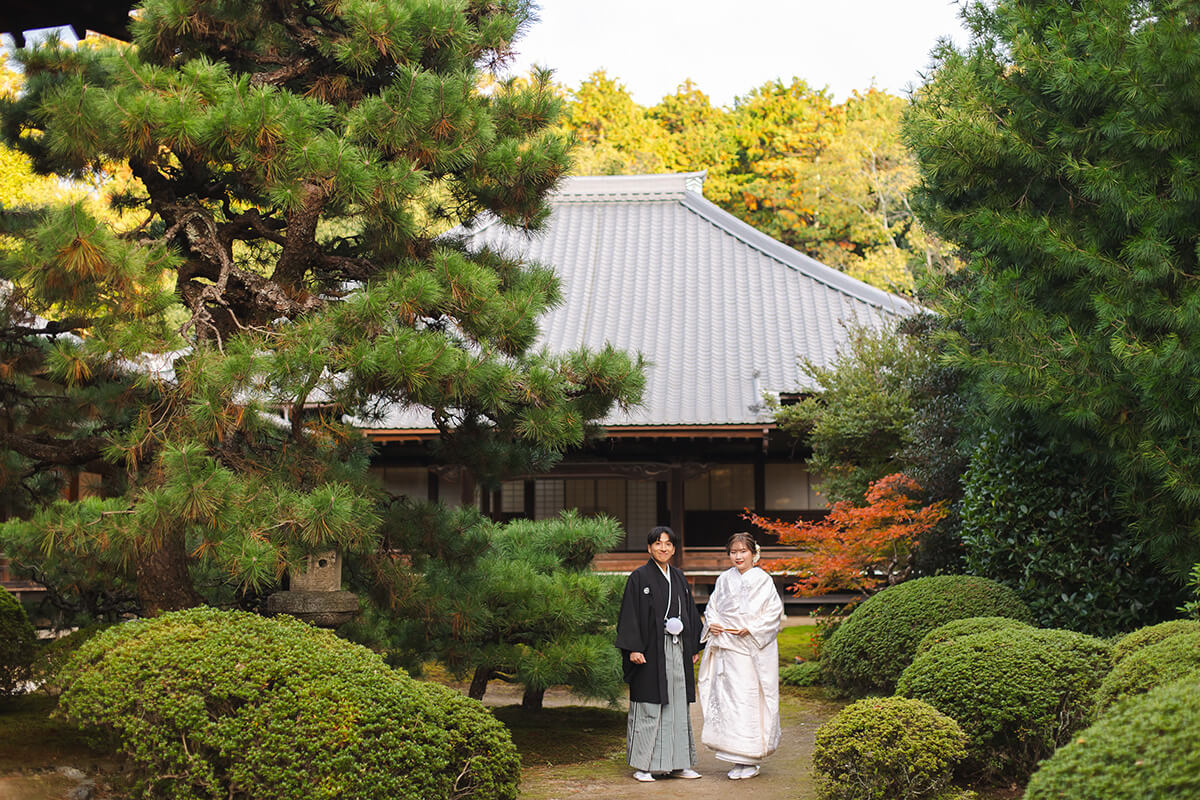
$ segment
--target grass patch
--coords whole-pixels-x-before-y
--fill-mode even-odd
[[[538,712],[527,712],[518,705],[493,708],[494,715],[507,726],[526,766],[548,766],[575,764],[593,761],[617,750],[624,752],[626,732],[626,712],[614,709],[584,706],[565,706],[547,707]]]
[[[57,699],[39,694],[30,694],[12,697],[0,698],[0,773],[42,770],[65,764],[79,767],[112,758],[110,754],[92,749],[81,733],[65,723],[50,716],[57,705]]]
[[[778,636],[779,659],[781,666],[796,663],[795,658],[799,657],[807,661],[816,658],[816,638],[818,634],[818,628],[814,625],[796,625],[782,628]]]

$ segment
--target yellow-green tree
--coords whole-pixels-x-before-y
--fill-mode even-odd
[[[580,145],[575,152],[575,173],[580,174],[628,174],[663,172],[670,160],[665,155],[670,146],[669,137],[648,115],[646,109],[636,102],[622,83],[607,76],[604,70],[598,70],[590,75],[577,89],[571,92],[563,127],[575,136]]]

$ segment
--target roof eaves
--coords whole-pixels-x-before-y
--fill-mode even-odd
[[[729,213],[697,193],[687,192],[681,202],[684,207],[758,251],[790,268],[803,273],[836,291],[895,315],[903,316],[920,312],[920,306],[904,298],[873,287],[834,269],[770,237]]]

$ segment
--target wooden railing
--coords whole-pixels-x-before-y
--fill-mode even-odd
[[[683,552],[680,567],[688,577],[699,576],[714,576],[730,567],[730,562],[724,548],[716,547],[688,547]],[[649,557],[647,552],[611,552],[598,555],[593,562],[593,569],[600,572],[611,573],[627,573],[645,563]],[[787,557],[795,552],[792,548],[782,547],[766,547],[761,550],[763,560]]]

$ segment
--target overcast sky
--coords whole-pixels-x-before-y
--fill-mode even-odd
[[[653,105],[690,76],[716,105],[730,105],[733,99],[770,80],[799,77],[815,88],[828,87],[838,100],[871,84],[898,94],[919,81],[938,38],[949,37],[960,43],[966,41],[955,0],[598,0],[539,0],[541,18],[517,45],[520,57],[510,70],[523,75],[532,63],[554,68],[557,80],[573,89],[594,70],[602,68],[625,85],[641,105]]]

